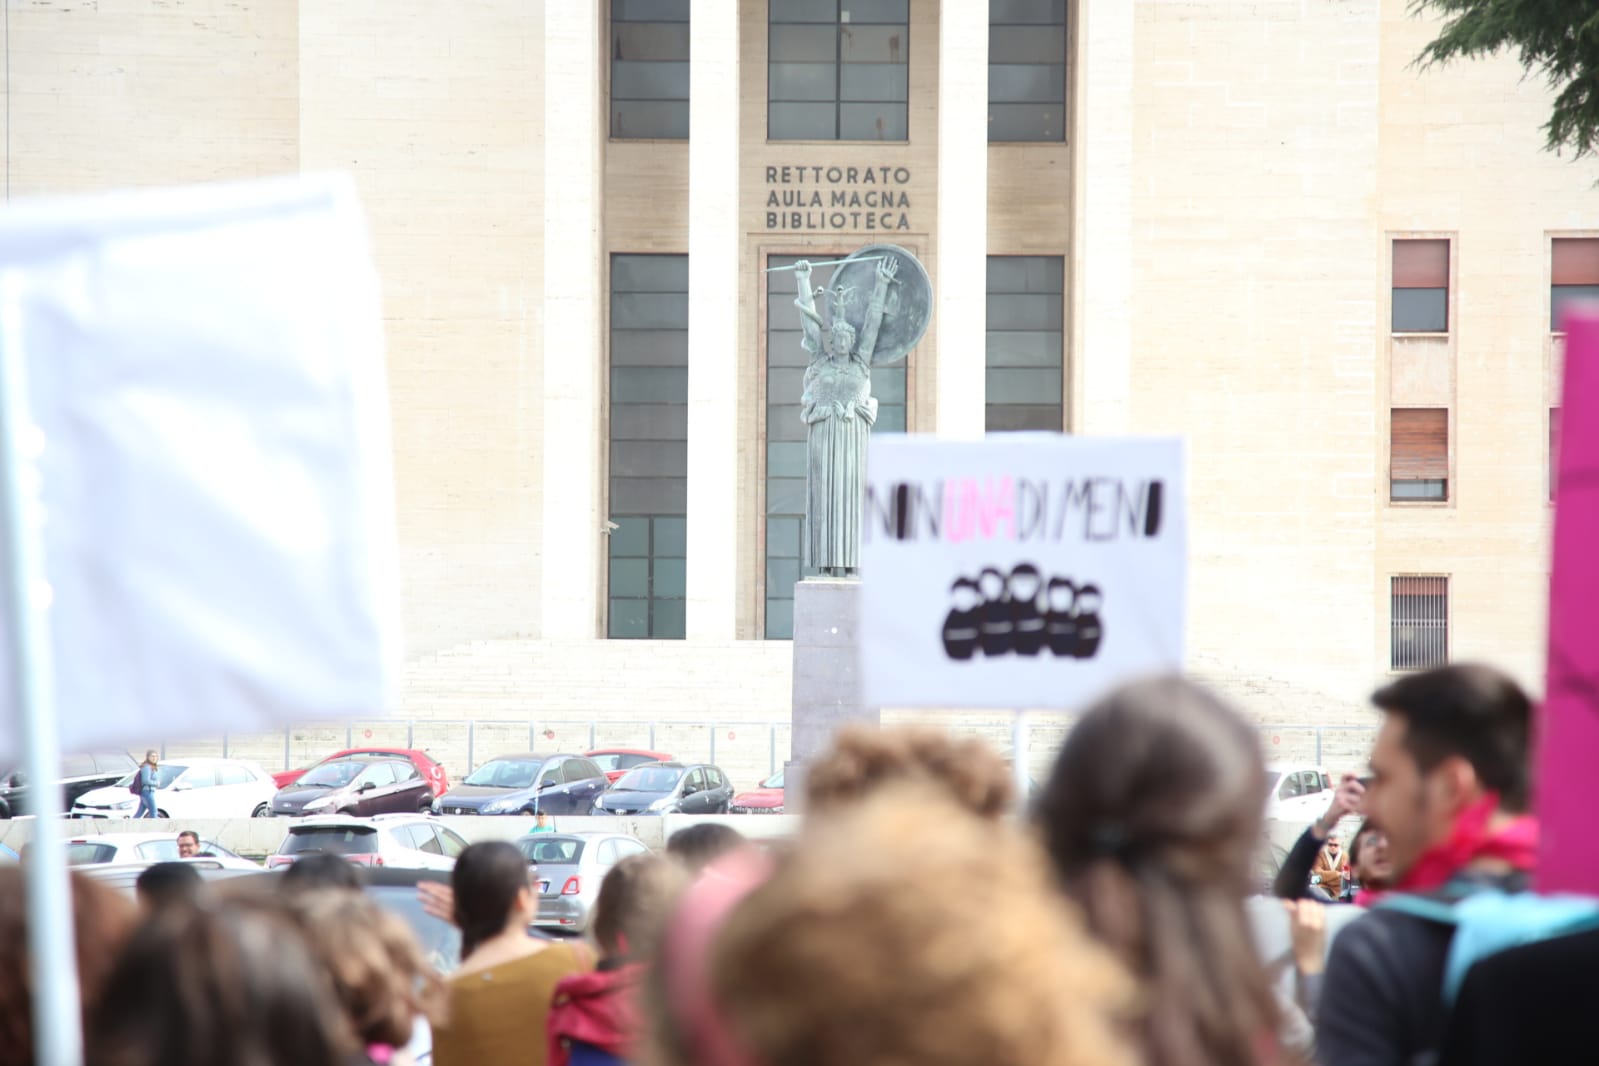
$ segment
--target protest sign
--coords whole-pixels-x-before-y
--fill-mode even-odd
[[[1599,757],[1599,583],[1599,427],[1599,306],[1590,305],[1569,315],[1566,321],[1565,363],[1558,451],[1549,624],[1546,697],[1538,723],[1539,745],[1536,798],[1540,828],[1539,889],[1548,892],[1599,893],[1599,847],[1594,846],[1592,776]]]
[[[873,706],[1044,708],[1076,705],[1109,686],[1133,676],[1182,668],[1186,572],[1186,506],[1183,446],[1175,439],[1097,439],[1011,433],[972,443],[907,436],[873,437],[864,503],[860,640],[864,699]]]
[[[340,178],[296,178],[15,204],[0,213],[0,270],[6,343],[28,385],[20,414],[36,427],[40,559],[48,590],[54,714],[63,750],[126,746],[140,752],[158,739],[251,731],[305,718],[365,716],[393,710],[400,660],[391,452],[376,276],[352,183]],[[0,678],[0,763],[18,752],[19,711],[9,678]],[[8,676],[19,666],[9,652],[0,665]]]

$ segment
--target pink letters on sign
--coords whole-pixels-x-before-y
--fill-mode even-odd
[[[1558,463],[1548,643],[1547,694],[1540,721],[1536,803],[1541,825],[1538,889],[1545,892],[1599,893],[1599,841],[1594,828],[1593,776],[1599,764],[1599,588],[1599,412],[1599,306],[1568,313]]]

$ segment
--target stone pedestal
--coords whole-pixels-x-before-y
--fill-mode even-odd
[[[860,581],[852,579],[808,578],[796,584],[794,605],[791,758],[785,766],[785,810],[791,814],[803,808],[803,779],[806,766],[816,755],[827,748],[839,727],[852,721],[879,725],[881,709],[864,706],[861,699],[858,640]]]

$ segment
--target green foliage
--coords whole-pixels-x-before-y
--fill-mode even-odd
[[[1599,151],[1599,0],[1411,0],[1412,15],[1435,13],[1447,19],[1443,32],[1418,55],[1416,63],[1423,67],[1510,50],[1516,53],[1525,71],[1543,74],[1556,95],[1549,121],[1542,126],[1547,136],[1546,149],[1559,153],[1564,148],[1572,149],[1577,158]]]

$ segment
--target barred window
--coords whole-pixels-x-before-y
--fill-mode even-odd
[[[1424,670],[1448,662],[1448,578],[1441,576],[1393,576],[1391,582],[1391,669],[1398,671]]]
[[[608,636],[614,638],[683,638],[685,633],[687,342],[687,255],[617,255],[611,258],[609,485],[610,521],[615,525],[608,538]]]
[[[687,139],[689,131],[689,72],[690,0],[612,0],[610,27],[611,47],[610,132],[613,139]]]

